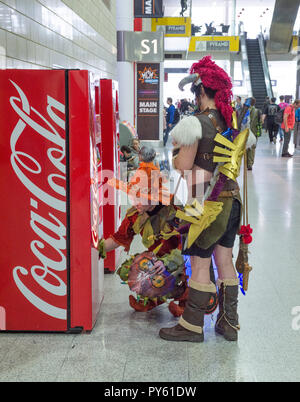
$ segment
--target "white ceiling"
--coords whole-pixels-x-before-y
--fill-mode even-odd
[[[247,33],[249,38],[256,38],[260,31],[268,33],[271,23],[276,0],[236,0],[236,35],[238,31],[238,25],[240,21],[244,23],[244,29]],[[203,35],[206,30],[205,23],[213,22],[214,27],[218,28],[221,23],[231,25],[229,34],[233,34],[233,21],[234,15],[233,0],[188,0],[188,3],[192,2],[192,23],[198,26],[202,26],[201,32],[195,35]],[[179,16],[181,9],[180,0],[164,0],[165,15],[170,17]],[[166,50],[187,50],[184,43],[177,38],[172,41],[167,41],[166,46]],[[298,16],[294,30],[299,31],[300,15],[298,12]],[[190,12],[186,11],[184,15],[188,16]]]
[[[276,0],[236,0],[236,12],[234,15],[234,10],[233,6],[234,0],[188,0],[188,4],[192,3],[192,24],[203,27],[200,32],[195,35],[205,35],[206,28],[205,24],[212,22],[218,31],[221,23],[230,25],[229,35],[233,35],[233,20],[235,15],[236,20],[236,25],[235,34],[238,34],[238,24],[243,21],[243,29],[247,32],[248,38],[256,38],[260,32],[268,34],[272,20]],[[188,47],[186,40],[182,38],[169,38],[165,42],[165,51],[187,51]],[[165,17],[171,17],[180,16],[181,4],[181,0],[163,0],[165,11]],[[300,12],[298,12],[297,20],[294,27],[294,31],[298,32],[300,28]],[[189,16],[189,8],[184,15]]]
[[[236,0],[237,8],[241,7],[242,8],[247,6],[252,7],[257,7],[261,6],[266,7],[274,7],[275,3],[275,0]],[[200,7],[207,6],[208,4],[212,6],[218,5],[222,5],[224,3],[230,3],[233,1],[231,0],[209,0],[211,1],[203,0],[192,0],[192,7]],[[163,0],[163,4],[167,7],[175,7],[179,6],[180,8],[180,0]]]

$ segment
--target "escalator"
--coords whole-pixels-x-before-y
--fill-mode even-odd
[[[276,0],[274,8],[273,16],[270,28],[270,35],[269,40],[267,46],[267,53],[277,53],[286,54],[289,52],[292,39],[293,31],[299,8],[300,0]]]
[[[246,42],[248,60],[251,84],[253,97],[256,99],[256,108],[262,109],[263,105],[265,102],[265,98],[268,96],[262,62],[260,54],[258,39],[247,39]]]
[[[248,88],[249,96],[253,96],[256,100],[256,108],[262,109],[266,98],[268,95],[271,99],[273,96],[273,92],[269,72],[268,64],[265,53],[263,36],[262,38],[261,34],[257,39],[247,39],[246,35],[245,33],[242,43],[246,44],[242,48],[242,53],[244,76],[245,77],[249,76],[248,81],[250,81],[251,90]]]

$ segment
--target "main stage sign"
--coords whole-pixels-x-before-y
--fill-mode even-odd
[[[137,18],[149,18],[162,17],[163,15],[163,4],[162,0],[135,0],[134,3],[134,17]]]
[[[160,94],[160,67],[159,63],[138,63],[137,66],[137,131],[139,139],[144,140],[159,140],[159,122],[160,100],[159,102]]]

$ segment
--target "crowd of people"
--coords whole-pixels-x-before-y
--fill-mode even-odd
[[[237,119],[242,110],[244,103],[248,101],[249,111],[246,118],[242,125],[249,128],[258,140],[264,129],[269,135],[270,144],[276,144],[277,139],[283,143],[281,152],[281,156],[290,158],[294,156],[288,152],[290,142],[292,133],[295,149],[300,146],[300,101],[298,99],[291,103],[286,102],[284,96],[279,97],[280,102],[276,104],[276,98],[271,98],[267,97],[262,109],[256,108],[256,100],[254,97],[248,98],[243,102],[241,96],[236,96],[234,102]],[[164,120],[163,143],[165,147],[171,131],[182,118],[189,115],[193,115],[197,107],[194,101],[189,99],[177,99],[174,105],[172,97],[167,97],[167,107],[163,108],[164,114]],[[129,146],[122,146],[121,151],[121,162],[127,162],[127,173],[130,177],[130,172],[137,169],[141,160],[141,148],[138,138],[134,138]],[[252,148],[247,150],[247,168],[251,171],[253,167],[256,148],[256,144]],[[159,166],[158,162],[153,158],[155,165]]]
[[[276,144],[277,138],[279,135],[279,141],[283,143],[281,152],[281,156],[290,158],[294,156],[288,152],[289,146],[292,134],[293,134],[293,138],[295,149],[299,146],[300,114],[300,100],[296,99],[293,103],[287,103],[284,96],[279,97],[280,102],[276,104],[276,97],[270,98],[266,97],[262,110],[255,108],[256,98],[250,98],[251,107],[250,108],[250,125],[251,131],[255,134],[257,138],[261,135],[262,129],[268,132],[270,144]],[[240,112],[243,105],[241,97],[237,96],[235,101],[235,105],[237,116]],[[253,149],[248,157],[248,170],[252,170],[254,159],[255,149]]]
[[[191,115],[195,112],[196,106],[194,100],[186,99],[186,98],[179,100],[178,98],[174,106],[173,102],[173,98],[169,97],[167,99],[167,105],[169,106],[163,108],[164,118],[164,124],[163,131],[164,129],[163,142],[165,147],[169,137],[170,132],[181,119],[182,117],[186,116]]]

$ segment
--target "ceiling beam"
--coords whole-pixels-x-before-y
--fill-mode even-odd
[[[288,53],[290,48],[293,33],[293,29],[295,24],[300,3],[300,0],[276,0],[273,15],[272,21],[270,29],[270,38],[267,45],[267,53]]]

